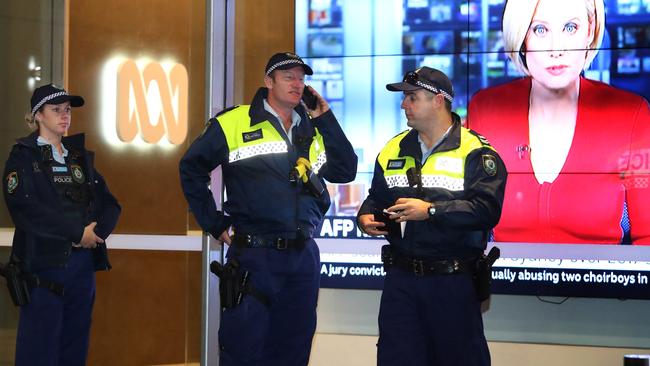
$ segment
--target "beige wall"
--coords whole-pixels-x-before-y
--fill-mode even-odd
[[[492,364],[498,366],[622,366],[624,355],[629,354],[650,354],[650,349],[609,348],[605,347],[587,347],[496,342],[490,342],[489,346],[491,354]],[[321,333],[316,335],[310,362],[310,366],[351,366],[374,365],[376,361],[376,345],[377,338],[373,336],[361,336],[326,334]]]

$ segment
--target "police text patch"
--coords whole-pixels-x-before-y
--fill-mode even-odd
[[[247,132],[242,133],[243,141],[244,142],[248,142],[256,140],[261,139],[263,138],[263,134],[261,129],[258,129],[258,130]]]
[[[493,176],[496,175],[497,171],[497,166],[496,159],[493,155],[489,155],[485,154],[486,155],[482,155],[483,165],[484,170],[489,176]]]
[[[73,181],[71,176],[65,175],[63,176],[53,176],[53,181],[54,183],[58,183],[71,184],[72,182]]]
[[[16,171],[9,173],[6,178],[7,180],[7,193],[12,194],[13,194],[17,187],[18,187],[19,181],[18,176]]]
[[[389,159],[387,166],[387,170],[394,169],[401,169],[405,166],[406,160],[407,159],[391,159],[390,161]]]

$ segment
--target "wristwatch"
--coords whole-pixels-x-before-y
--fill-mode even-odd
[[[428,212],[429,218],[433,218],[435,214],[436,210],[436,209],[433,203],[431,203],[428,209]]]

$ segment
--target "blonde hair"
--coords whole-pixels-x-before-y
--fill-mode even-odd
[[[24,118],[28,128],[29,128],[31,132],[36,131],[39,129],[39,125],[37,120],[36,120],[35,116],[28,112],[28,113],[25,114]]]
[[[520,51],[525,52],[525,40],[531,23],[538,4],[540,0],[508,0],[505,6],[502,23],[503,35],[505,50],[509,57],[516,67],[526,75],[530,76],[530,72],[526,66]],[[605,31],[605,21],[604,0],[584,0],[590,24],[594,26],[592,42],[588,46],[585,62],[583,69],[586,69],[592,62],[599,50]]]

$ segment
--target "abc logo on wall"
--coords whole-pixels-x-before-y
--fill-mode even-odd
[[[126,58],[117,58],[111,60],[105,65],[103,78],[104,132],[111,144],[116,144],[151,145],[178,145],[184,142],[188,133],[188,76],[186,68],[182,64],[170,62],[163,63],[149,60],[143,61],[136,61]]]

